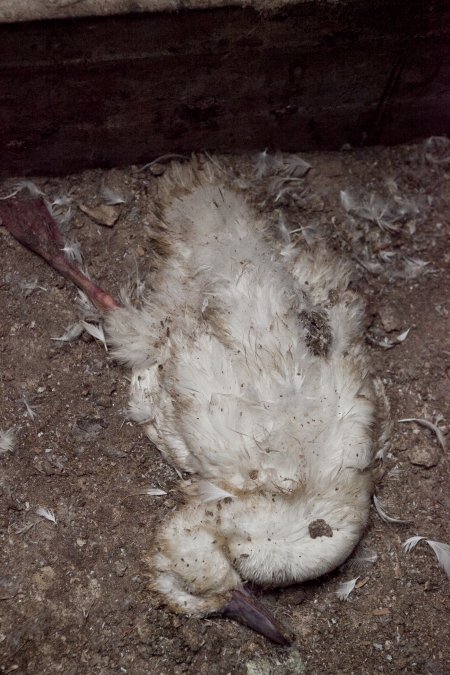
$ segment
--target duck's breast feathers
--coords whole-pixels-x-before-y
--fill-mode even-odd
[[[364,468],[372,459],[373,396],[364,382],[365,375],[360,336],[361,304],[347,289],[348,269],[328,253],[303,251],[283,246],[269,235],[265,221],[248,205],[243,194],[219,177],[211,164],[173,168],[161,181],[160,223],[153,233],[165,241],[143,310],[127,307],[110,314],[108,330],[116,355],[140,372],[133,376],[132,402],[135,418],[146,423],[149,435],[176,465],[210,479],[220,478],[236,486],[294,484],[343,467]]]

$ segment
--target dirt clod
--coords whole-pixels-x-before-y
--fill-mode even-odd
[[[312,539],[323,536],[328,537],[333,537],[333,531],[329,524],[325,520],[321,519],[316,520],[311,522],[308,526],[309,534]]]

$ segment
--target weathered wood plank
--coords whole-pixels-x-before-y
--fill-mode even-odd
[[[145,162],[165,152],[188,152],[201,149],[235,152],[267,147],[289,150],[334,149],[346,144],[401,143],[416,137],[450,132],[450,8],[445,0],[411,0],[407,3],[356,0],[343,6],[303,4],[266,17],[250,9],[231,8],[183,12],[176,14],[146,14],[0,25],[0,174],[66,173],[89,167]]]

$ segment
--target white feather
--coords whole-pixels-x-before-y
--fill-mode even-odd
[[[23,403],[26,409],[26,413],[33,421],[37,416],[38,414],[35,408],[32,407],[29,403],[27,398],[25,394],[22,397],[22,399]]]
[[[74,241],[66,241],[64,246],[62,250],[69,261],[77,261],[80,265],[83,262],[79,243]]]
[[[380,499],[375,495],[373,495],[373,502],[376,510],[378,514],[383,521],[387,523],[402,524],[406,524],[408,521],[390,516],[388,515],[383,506]]]
[[[86,321],[82,320],[80,323],[86,331],[93,337],[99,341],[104,345],[106,352],[108,349],[102,325],[95,325]]]
[[[368,546],[363,544],[364,545],[358,546],[351,558],[340,569],[348,569],[360,573],[362,573],[375,564],[378,559],[378,554],[376,550]]]
[[[36,514],[51,522],[55,524],[57,524],[56,518],[53,511],[50,509],[43,507],[38,507],[40,508],[36,509]]]
[[[404,257],[403,273],[403,277],[407,279],[414,279],[419,276],[430,263],[427,261],[417,258],[410,258]],[[430,272],[434,271],[429,269],[428,271]]]
[[[426,541],[433,550],[437,558],[438,562],[440,566],[444,571],[450,580],[450,545],[432,540],[427,539]]]
[[[255,173],[256,179],[260,179],[266,175],[269,169],[270,155],[268,154],[268,150],[267,148],[257,155],[254,163]]]
[[[403,547],[406,553],[408,553],[412,551],[421,540],[425,541],[431,548],[435,554],[438,561],[439,565],[444,571],[450,580],[450,545],[445,543],[439,542],[434,540],[426,539],[422,536],[414,536],[403,542]]]
[[[210,482],[202,480],[198,482],[197,486],[198,490],[198,497],[202,503],[208,503],[221,500],[225,498],[232,498],[233,495]]]
[[[389,340],[386,336],[381,340],[376,339],[372,335],[368,334],[367,338],[370,343],[387,350],[392,348],[401,343],[405,341],[411,330],[412,326],[405,331],[400,334],[395,338],[393,340]]]
[[[57,197],[51,202],[51,206],[56,208],[70,206],[71,202],[72,204],[72,199],[67,195],[62,195]]]
[[[411,537],[408,539],[403,543],[403,547],[406,553],[408,553],[413,550],[420,541],[424,539],[424,537],[422,536],[416,536],[418,535]]]
[[[405,418],[398,421],[402,423],[414,422],[432,431],[436,435],[438,442],[444,451],[446,447],[446,440],[443,433],[437,424],[425,419],[419,418]]]
[[[167,492],[159,488],[149,488],[144,491],[140,494],[145,494],[151,496],[162,496],[167,495]]]
[[[20,283],[20,287],[23,289],[25,297],[27,297],[31,295],[35,290],[47,291],[47,288],[40,285],[37,279],[34,280],[29,282],[24,281]]]
[[[405,341],[408,336],[411,329],[411,327],[405,331],[400,334],[396,337],[395,341],[397,344],[402,342]]]
[[[354,589],[359,578],[359,576],[347,582],[341,582],[336,590],[336,594],[339,600],[343,601],[347,600]]]
[[[4,454],[8,452],[13,452],[15,448],[16,436],[16,431],[13,427],[7,430],[0,430],[0,454]]]
[[[111,205],[116,205],[126,203],[126,198],[120,193],[114,190],[107,186],[104,186],[101,190],[100,194],[102,199],[106,204]]]
[[[83,332],[84,328],[82,324],[78,322],[67,328],[62,336],[58,337],[51,338],[51,340],[65,342],[71,342],[77,339]]]
[[[18,192],[24,189],[28,191],[31,195],[35,197],[44,195],[44,193],[33,181],[29,180],[23,180],[18,182],[15,187],[17,193]]]

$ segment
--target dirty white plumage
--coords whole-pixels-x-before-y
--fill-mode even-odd
[[[132,368],[130,413],[175,468],[193,474],[193,483],[186,491],[186,504],[161,525],[151,562],[154,572],[153,586],[176,611],[202,616],[222,608],[228,593],[248,580],[267,586],[281,586],[320,576],[341,564],[357,544],[366,524],[372,489],[370,467],[378,448],[376,398],[361,344],[361,302],[348,288],[349,268],[324,249],[304,250],[277,242],[240,193],[219,183],[209,165],[200,172],[185,167],[174,170],[171,177],[165,177],[161,193],[162,213],[153,233],[159,253],[151,280],[151,291],[140,310],[130,305],[109,312],[105,325],[116,357]],[[330,531],[316,537],[310,527],[323,520]]]

